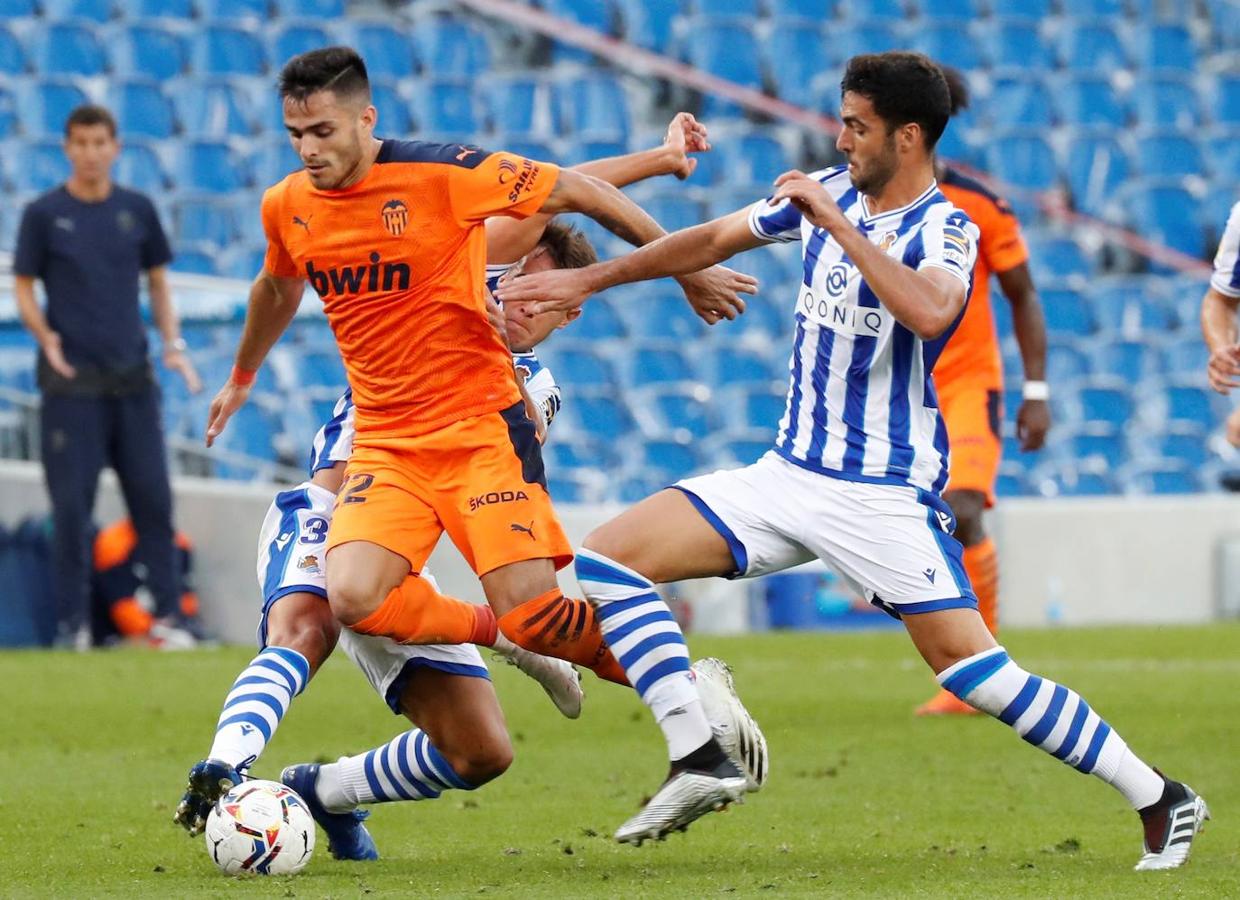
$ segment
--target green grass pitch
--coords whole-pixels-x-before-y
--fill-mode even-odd
[[[377,863],[341,863],[329,858],[323,838],[307,871],[291,879],[228,880],[215,871],[199,838],[190,839],[170,822],[187,768],[207,750],[222,697],[249,654],[243,647],[176,654],[124,651],[84,655],[26,652],[0,654],[4,699],[0,725],[0,896],[127,897],[357,897],[362,895],[549,897],[837,896],[842,897],[1223,897],[1240,891],[1240,624],[1204,628],[1098,629],[1008,633],[1004,643],[1023,666],[1078,689],[1145,758],[1187,781],[1206,797],[1214,814],[1186,869],[1172,873],[1133,873],[1141,842],[1136,817],[1113,790],[1043,755],[991,720],[915,720],[910,711],[934,686],[903,635],[769,635],[729,639],[691,638],[694,654],[718,654],[733,663],[739,688],[769,737],[771,782],[745,805],[701,820],[683,835],[638,849],[615,845],[608,835],[661,780],[665,764],[663,741],[632,694],[589,678],[586,711],[576,723],[561,719],[536,686],[508,666],[493,667],[516,747],[516,763],[504,777],[474,793],[450,792],[437,801],[378,806],[370,824],[384,858]],[[287,763],[360,751],[398,734],[400,726],[340,653],[294,705],[255,773],[273,779]]]

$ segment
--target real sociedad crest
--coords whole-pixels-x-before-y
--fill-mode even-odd
[[[407,206],[402,200],[393,199],[386,202],[382,208],[381,213],[384,225],[393,236],[400,236],[407,226],[409,216]]]

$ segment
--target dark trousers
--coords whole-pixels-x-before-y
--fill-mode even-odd
[[[117,472],[122,493],[139,539],[135,558],[147,568],[146,582],[155,600],[157,617],[173,615],[179,607],[180,578],[176,568],[171,495],[162,428],[159,389],[153,385],[137,393],[97,397],[43,393],[41,417],[42,459],[53,512],[54,540],[52,559],[60,629],[72,631],[90,623],[90,585],[93,562],[93,510],[99,474],[106,465]]]

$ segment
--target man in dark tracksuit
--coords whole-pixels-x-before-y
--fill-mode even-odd
[[[21,318],[39,344],[38,379],[42,394],[41,427],[43,465],[52,506],[55,537],[53,555],[59,645],[88,648],[93,509],[98,477],[105,464],[114,467],[137,532],[160,629],[176,633],[180,589],[173,538],[171,495],[161,423],[159,390],[153,376],[139,304],[140,274],[147,272],[153,318],[162,336],[165,366],[180,372],[192,393],[201,387],[184,349],[165,274],[172,255],[152,202],[144,195],[112,184],[110,172],[119,150],[114,119],[104,108],[88,105],[73,110],[66,123],[64,148],[72,169],[67,182],[34,200],[23,212],[14,261],[15,291]],[[46,316],[35,300],[34,280],[42,280],[47,299]]]

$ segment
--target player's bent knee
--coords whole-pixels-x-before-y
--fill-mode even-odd
[[[351,626],[364,619],[376,610],[382,603],[388,592],[382,590],[373,579],[344,577],[339,579],[332,579],[329,568],[327,583],[328,598],[332,614],[344,625]]]
[[[510,741],[504,732],[502,739],[497,735],[483,740],[472,746],[458,750],[451,748],[441,751],[456,774],[472,786],[480,786],[500,776],[511,766],[514,756]]]
[[[985,495],[979,491],[967,490],[949,491],[943,497],[949,505],[956,519],[956,529],[954,535],[966,548],[982,542],[986,536],[983,519],[986,501]]]

